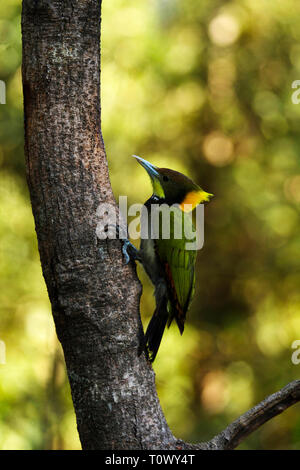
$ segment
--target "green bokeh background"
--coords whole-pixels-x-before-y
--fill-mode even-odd
[[[129,0],[104,0],[102,20],[102,126],[115,196],[128,195],[129,203],[144,202],[152,189],[146,175],[130,155],[137,154],[160,166],[170,167],[188,174],[206,190],[215,194],[213,201],[205,207],[205,245],[198,255],[196,293],[182,338],[174,325],[167,331],[154,366],[160,400],[171,429],[177,437],[193,442],[209,439],[239,415],[271,393],[300,376],[300,366],[291,362],[293,341],[300,339],[300,244],[299,221],[300,189],[300,106],[292,103],[292,82],[300,77],[300,5],[298,0],[249,0],[229,1],[207,0],[151,0],[140,2]],[[61,348],[57,340],[40,264],[24,169],[21,64],[20,0],[2,0],[0,4],[0,79],[6,83],[6,104],[0,106],[0,340],[6,344],[6,364],[0,364],[0,449],[79,449],[80,445]],[[263,426],[239,447],[243,449],[300,449],[300,408],[298,404]],[[144,288],[141,306],[144,325],[148,322],[154,306],[151,286],[143,271],[138,269]]]

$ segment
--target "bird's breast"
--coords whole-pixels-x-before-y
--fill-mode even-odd
[[[155,250],[155,243],[153,239],[148,238],[146,239],[141,239],[140,251],[139,252],[142,262],[144,268],[151,280],[153,284],[156,284],[158,280],[162,277],[160,264]]]
[[[141,218],[141,235],[142,235],[139,253],[141,258],[142,262],[144,268],[151,280],[155,285],[162,276],[162,268],[159,261],[156,250],[155,241],[152,237],[152,232],[151,228],[152,226],[151,207],[152,203],[157,204],[157,200],[152,196],[145,204],[146,211]]]

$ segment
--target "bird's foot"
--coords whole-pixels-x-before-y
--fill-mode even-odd
[[[122,246],[122,252],[125,258],[125,264],[127,264],[132,260],[137,261],[141,261],[137,248],[126,238],[126,234],[127,230],[125,228],[125,234],[124,231],[124,227],[119,228],[119,225],[109,225],[108,224],[107,229],[112,228],[116,236],[116,238],[120,239],[123,245]]]
[[[140,261],[140,258],[139,253],[135,246],[127,239],[122,239],[123,244],[122,248],[122,252],[125,258],[125,264],[128,264],[130,260],[139,261]]]

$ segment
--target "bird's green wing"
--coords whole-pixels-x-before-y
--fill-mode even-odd
[[[170,215],[170,238],[164,238],[165,233],[163,229],[164,215],[160,217],[159,239],[155,243],[156,247],[156,251],[164,268],[169,289],[170,295],[170,323],[175,316],[180,332],[183,332],[185,317],[194,292],[195,280],[195,271],[196,249],[191,248],[191,243],[195,237],[195,231],[191,216],[182,212],[179,208],[172,208]]]

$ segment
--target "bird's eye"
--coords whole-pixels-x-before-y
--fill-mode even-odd
[[[164,175],[163,178],[164,183],[165,182],[169,181],[169,178],[168,177]]]

